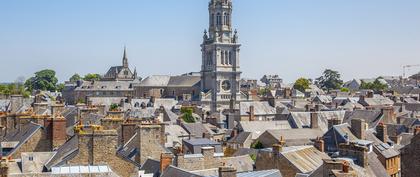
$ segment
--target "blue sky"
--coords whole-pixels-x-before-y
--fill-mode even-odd
[[[0,82],[13,81],[20,76],[29,77],[36,71],[47,68],[55,69],[61,82],[75,73],[105,73],[110,66],[121,64],[123,45],[127,45],[130,67],[136,67],[141,77],[157,74],[169,74],[173,75],[200,70],[201,60],[200,45],[203,31],[208,25],[207,0],[69,0],[65,1],[45,0],[0,0]],[[401,75],[403,64],[420,64],[420,0],[353,0],[349,1],[325,0],[234,0],[233,22],[239,33],[240,41],[243,45],[241,52],[241,66],[243,77],[260,78],[264,74],[278,74],[290,83],[299,77],[318,77],[326,67],[338,70],[342,73],[344,79],[372,77],[380,75]],[[420,68],[413,68],[409,73],[418,72]]]

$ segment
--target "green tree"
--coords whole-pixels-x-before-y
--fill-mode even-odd
[[[349,88],[346,88],[344,87],[339,90],[342,92],[350,92]]]
[[[251,148],[256,149],[263,149],[264,148],[262,143],[261,142],[257,140],[257,141],[252,144],[251,147]]]
[[[110,109],[109,107],[110,111],[114,111],[118,109],[119,105],[118,107],[118,104],[113,103],[112,105],[111,103]]]
[[[304,93],[306,89],[307,89],[311,88],[309,87],[310,85],[310,81],[308,79],[304,78],[300,78],[296,80],[294,85],[293,88],[298,90]]]
[[[83,79],[83,80],[88,81],[96,81],[100,80],[101,76],[98,74],[88,73],[90,74],[86,74]]]
[[[83,79],[82,78],[79,74],[75,73],[77,74],[74,74],[74,75],[70,77],[69,81],[73,83],[78,81]]]
[[[55,71],[48,69],[40,71],[39,71],[35,73],[35,76],[28,79],[24,84],[27,89],[27,90],[31,91],[36,90],[49,91],[53,92],[56,91],[56,88],[58,80],[55,75],[56,74]]]
[[[369,89],[375,91],[375,92],[382,91],[386,90],[388,87],[388,85],[384,83],[382,83],[380,79],[381,79],[383,78],[379,77],[377,78],[376,78],[374,82],[366,82],[362,81],[361,84],[360,89]]]
[[[65,84],[61,83],[56,86],[57,91],[62,92],[65,86]]]
[[[182,118],[183,120],[188,123],[195,123],[196,121],[194,117],[193,116],[193,109],[188,107],[183,107],[181,108]]]
[[[316,79],[317,82],[321,88],[327,90],[328,92],[331,90],[336,89],[340,89],[343,84],[343,80],[341,80],[341,75],[338,71],[330,70],[332,69],[327,69],[322,73],[324,74],[320,77]]]

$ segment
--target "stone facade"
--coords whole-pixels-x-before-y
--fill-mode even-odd
[[[216,156],[214,147],[203,147],[202,150],[202,154],[187,154],[189,155],[178,154],[175,159],[175,165],[179,168],[188,170],[192,171],[196,170],[200,170],[216,168],[222,166],[222,156]]]
[[[420,163],[420,133],[419,133],[413,137],[410,144],[401,149],[401,173],[402,177],[416,177],[419,175]]]
[[[165,138],[165,134],[164,125],[154,124],[146,125],[148,124],[142,124],[144,125],[139,125],[139,128],[137,129],[138,139],[135,141],[139,142],[140,156],[136,156],[136,162],[140,163],[138,164],[143,164],[147,159],[148,158],[156,159],[160,159],[161,153],[166,152],[164,145],[166,141]]]
[[[88,132],[82,131],[78,133],[79,139],[79,150],[77,155],[73,159],[68,162],[71,165],[101,165],[108,164],[112,170],[121,176],[129,176],[133,174],[135,170],[135,166],[133,164],[126,161],[117,156],[116,154],[118,142],[118,133],[114,130],[95,130],[95,128]]]
[[[217,108],[217,104],[223,103],[229,104],[230,99],[236,100],[240,100],[239,83],[241,72],[240,73],[239,60],[240,45],[238,42],[238,36],[236,30],[233,33],[232,26],[232,0],[212,0],[209,4],[209,15],[210,19],[209,26],[209,33],[204,32],[203,41],[201,45],[202,56],[201,77],[201,90],[205,93],[211,93],[211,107],[214,112]]]

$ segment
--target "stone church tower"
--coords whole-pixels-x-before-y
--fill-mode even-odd
[[[204,31],[203,42],[201,45],[202,50],[201,87],[204,94],[211,95],[211,110],[212,112],[216,111],[218,104],[229,104],[231,100],[235,102],[240,99],[239,84],[240,76],[239,57],[240,45],[238,42],[238,36],[236,30],[233,33],[232,26],[232,0],[211,0],[209,4],[209,29]]]

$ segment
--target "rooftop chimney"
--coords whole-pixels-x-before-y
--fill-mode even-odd
[[[385,107],[381,109],[382,114],[385,122],[390,123],[388,122],[397,123],[396,116],[394,112],[394,108],[391,106],[387,107]]]
[[[273,152],[275,156],[278,156],[282,151],[283,146],[285,145],[285,140],[284,142],[283,136],[281,136],[279,141],[278,143],[273,145]]]
[[[318,117],[318,112],[311,112],[310,115],[310,125],[312,129],[316,129],[319,128]]]
[[[236,176],[237,170],[233,167],[227,167],[223,166],[225,167],[219,167],[218,173],[219,171],[219,177],[236,177],[237,175]]]
[[[324,145],[324,141],[321,137],[317,137],[317,139],[315,141],[314,147],[318,149],[319,151],[324,152],[325,152]]]
[[[367,98],[373,98],[374,96],[374,92],[372,91],[368,91],[367,94]]]
[[[381,123],[378,124],[376,128],[376,132],[377,134],[376,133],[377,138],[381,140],[382,142],[386,143],[388,141],[387,126],[381,122]]]
[[[20,107],[21,105],[22,107],[23,101],[23,96],[21,95],[11,95],[10,98],[11,102],[10,100],[10,107],[11,113],[16,113],[16,112]]]
[[[172,164],[173,157],[171,153],[162,153],[160,159],[160,171],[161,173],[168,167]]]
[[[366,124],[364,119],[352,119],[351,122],[351,128],[354,135],[359,139],[366,139],[366,134],[365,136],[366,128]]]
[[[249,108],[249,121],[255,121],[255,109],[253,105],[252,104]]]
[[[343,161],[342,168],[343,173],[349,173],[350,163],[347,161]]]

